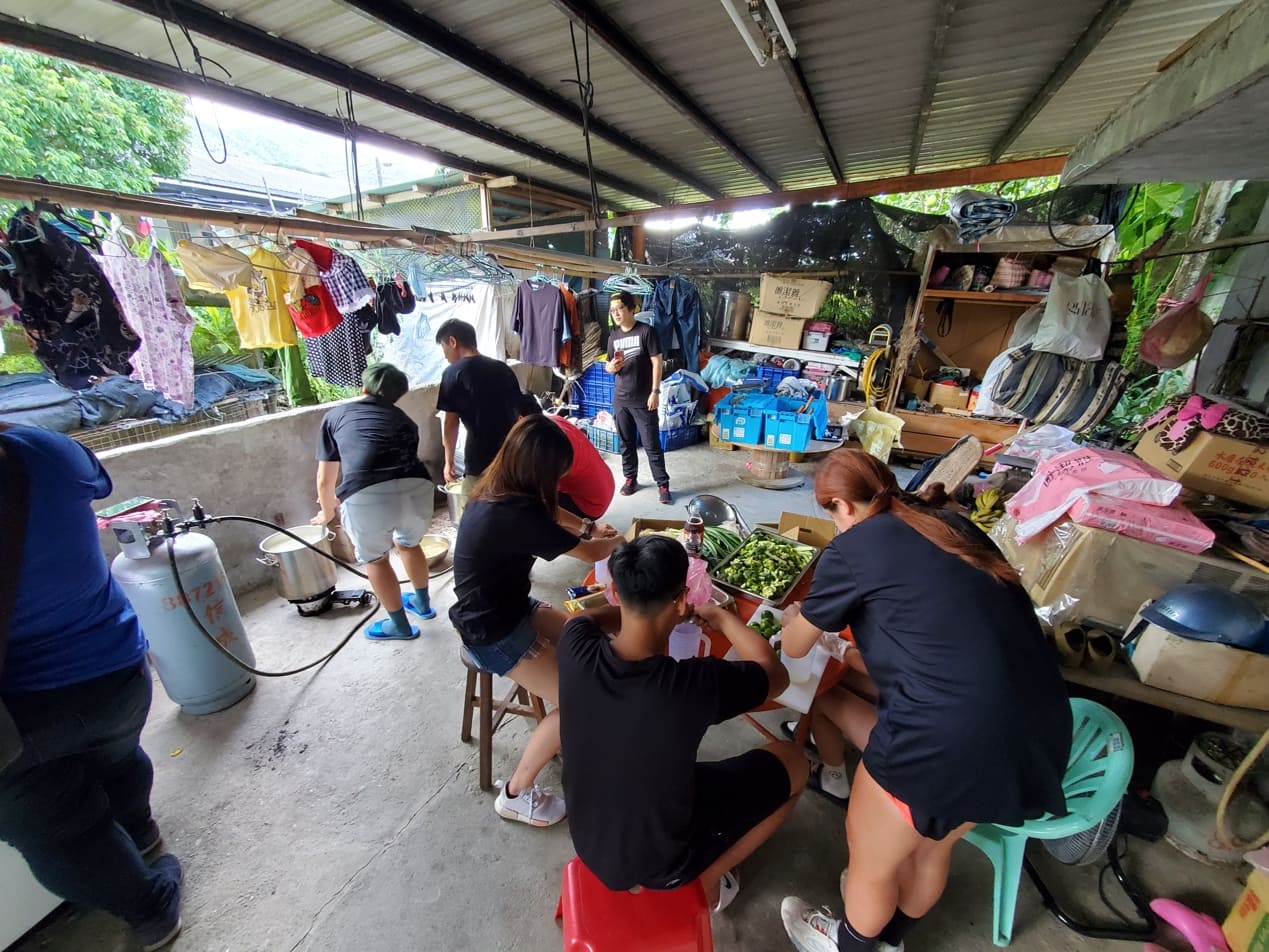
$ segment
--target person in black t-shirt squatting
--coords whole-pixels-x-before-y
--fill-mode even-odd
[[[621,609],[620,630],[611,640],[593,619],[575,618],[564,627],[558,650],[563,776],[573,842],[583,863],[612,891],[634,888],[672,889],[699,879],[711,906],[719,912],[733,900],[740,886],[734,867],[765,842],[788,816],[808,777],[808,761],[794,745],[780,741],[719,762],[697,762],[698,747],[708,728],[757,707],[786,690],[790,678],[767,640],[731,613],[709,603],[695,609],[700,618],[730,641],[740,659],[700,658],[676,660],[666,655],[670,632],[692,613],[685,599],[689,557],[676,540],[651,536],[619,545],[608,561]]]
[[[672,501],[660,438],[658,409],[663,360],[656,330],[650,326],[635,320],[633,295],[623,290],[610,299],[610,315],[616,326],[609,338],[605,370],[615,376],[613,414],[621,444],[622,466],[624,481],[619,493],[627,497],[637,490],[638,463],[637,440],[641,437],[652,475],[658,488],[660,503],[670,505]]]
[[[436,408],[443,412],[444,479],[448,485],[458,479],[455,456],[460,421],[467,431],[464,451],[463,496],[469,495],[476,481],[492,461],[517,419],[521,392],[516,376],[505,363],[480,354],[477,348],[477,336],[473,325],[458,319],[450,319],[441,324],[435,336],[449,365],[443,373]]]
[[[342,524],[353,544],[357,562],[364,565],[373,590],[389,617],[366,628],[366,636],[374,640],[406,640],[418,637],[419,631],[408,623],[406,608],[425,620],[436,616],[430,604],[428,563],[419,545],[432,520],[433,490],[427,470],[418,456],[418,427],[396,404],[409,388],[407,376],[389,363],[374,363],[363,372],[363,399],[334,408],[323,418],[317,448],[317,488],[320,513],[310,521],[316,525],[327,525],[334,517],[338,498]],[[414,590],[403,597],[389,554],[395,545]]]
[[[786,931],[799,952],[869,952],[902,948],[906,932],[933,908],[945,889],[953,844],[978,822],[1016,826],[1029,819],[1066,813],[1062,781],[1072,741],[1072,715],[1064,682],[1017,574],[985,534],[963,516],[942,508],[948,499],[938,483],[918,496],[901,492],[889,467],[860,450],[838,450],[822,463],[815,480],[816,501],[830,513],[840,533],[821,554],[807,601],[785,608],[781,643],[788,658],[805,657],[824,632],[849,631],[857,650],[846,655],[852,678],[863,675],[862,693],[878,698],[874,706],[840,686],[819,696],[809,712],[818,759],[808,786],[847,806],[845,825],[850,860],[841,886],[845,913],[840,920],[793,896],[785,899],[780,910]],[[851,785],[844,774],[845,740],[863,753]]]

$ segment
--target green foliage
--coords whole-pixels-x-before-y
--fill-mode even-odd
[[[18,176],[41,175],[52,181],[115,190],[149,192],[152,176],[178,177],[185,170],[188,129],[183,96],[46,56],[8,48],[0,49],[0,172]]]
[[[222,307],[192,306],[188,308],[195,317],[195,327],[190,341],[196,361],[209,361],[220,360],[241,353],[240,340],[229,309]]]
[[[1121,258],[1132,258],[1143,252],[1170,230],[1174,234],[1183,236],[1193,224],[1200,192],[1200,186],[1178,183],[1149,183],[1136,188],[1117,229]],[[1138,349],[1142,335],[1156,317],[1155,304],[1175,273],[1180,261],[1177,257],[1148,260],[1134,279],[1135,299],[1133,310],[1128,317],[1128,342],[1122,360],[1123,365],[1130,370],[1136,369]]]
[[[1128,387],[1112,411],[1098,429],[1099,433],[1110,435],[1118,442],[1129,442],[1139,427],[1173,397],[1188,391],[1190,384],[1188,368],[1183,367],[1150,375],[1139,380]]]
[[[872,312],[854,298],[838,292],[831,293],[817,315],[818,320],[831,321],[840,332],[855,340],[866,341],[871,330],[878,323]]]
[[[37,358],[30,354],[5,354],[0,356],[0,374],[37,373],[43,373],[44,369]]]
[[[948,188],[878,196],[877,201],[888,205],[922,213],[944,215],[950,208],[952,199],[959,191],[972,186],[961,186]],[[1014,180],[971,187],[976,190],[993,193],[1014,201],[1039,195],[1055,190],[1058,186],[1058,176],[1043,177]]]

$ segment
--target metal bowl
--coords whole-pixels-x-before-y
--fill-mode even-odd
[[[450,542],[445,538],[438,535],[425,535],[422,539],[420,544],[427,559],[429,568],[435,568],[443,562],[450,552]]]
[[[793,540],[759,526],[755,528],[742,544],[717,566],[711,576],[716,586],[726,591],[758,601],[780,606],[814,568],[821,551],[811,546]],[[788,545],[813,551],[813,556],[806,566],[786,588],[770,597],[744,589],[721,578],[721,572],[738,554],[742,552],[750,541],[764,537]]]

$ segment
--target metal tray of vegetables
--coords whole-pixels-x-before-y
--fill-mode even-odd
[[[811,570],[819,554],[819,549],[792,540],[758,526],[741,545],[716,567],[712,575],[719,586],[733,593],[778,604],[783,602]]]

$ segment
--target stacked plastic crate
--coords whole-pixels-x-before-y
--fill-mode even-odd
[[[580,415],[587,420],[592,419],[601,411],[612,412],[614,397],[614,377],[607,372],[603,364],[596,362],[584,373],[579,382],[581,393],[578,400]],[[663,451],[671,451],[695,444],[700,438],[699,427],[687,426],[660,430],[660,440]],[[602,452],[620,453],[620,441],[615,431],[583,422],[582,428],[594,446]]]

